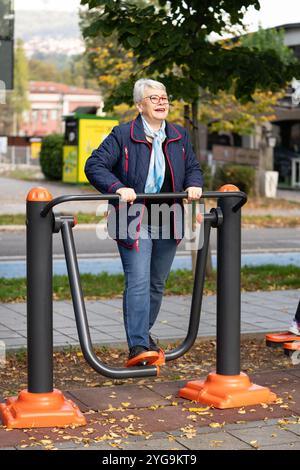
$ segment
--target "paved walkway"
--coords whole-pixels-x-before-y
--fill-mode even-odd
[[[29,191],[34,187],[41,186],[47,188],[54,197],[65,195],[78,194],[86,194],[96,191],[90,186],[83,186],[81,187],[59,182],[41,181],[26,181],[2,177],[0,175],[0,189],[1,199],[0,214],[25,214],[26,210],[26,197]],[[72,208],[72,212],[80,212],[95,213],[100,201],[90,201],[88,202],[76,202],[61,204],[59,210],[62,212],[69,212]]]
[[[299,290],[242,293],[242,333],[259,333],[285,330],[291,321],[296,310],[300,294]],[[86,306],[92,339],[95,344],[104,345],[122,345],[126,344],[122,312],[122,298],[116,298],[108,300],[87,301]],[[191,296],[165,296],[163,302],[158,320],[153,330],[153,335],[164,341],[184,339],[187,331],[188,319],[191,302]],[[26,303],[2,303],[0,307],[0,338],[5,344],[7,349],[15,349],[26,347]],[[71,301],[54,301],[54,346],[59,347],[79,344],[73,310]],[[208,337],[215,336],[216,330],[216,296],[206,296],[203,300],[203,305],[199,333],[198,337]]]
[[[300,191],[299,189],[291,190],[286,190],[280,189],[278,190],[277,191],[277,196],[278,198],[287,199],[285,200],[300,202]]]

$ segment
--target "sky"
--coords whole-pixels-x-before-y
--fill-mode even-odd
[[[251,7],[245,17],[245,22],[249,27],[249,31],[254,31],[258,29],[258,25],[260,24],[265,28],[276,26],[288,23],[300,23],[300,13],[299,0],[260,0],[261,8],[259,12],[252,8]],[[73,11],[77,9],[81,0],[27,0],[15,0],[15,8],[19,10],[31,10],[44,9],[62,11]]]
[[[77,10],[80,4],[80,0],[26,0],[26,2],[23,0],[14,0],[15,10],[45,10],[68,11],[72,11]]]

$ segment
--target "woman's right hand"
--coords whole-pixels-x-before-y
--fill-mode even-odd
[[[115,192],[118,194],[120,194],[121,198],[121,200],[125,202],[129,202],[131,205],[136,198],[137,197],[135,191],[131,188],[120,188]]]

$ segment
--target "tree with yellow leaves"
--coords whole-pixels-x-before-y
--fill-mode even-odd
[[[285,88],[275,91],[256,89],[249,101],[240,101],[235,95],[235,80],[230,89],[226,90],[220,89],[215,95],[207,91],[202,93],[200,100],[201,103],[198,116],[199,120],[209,127],[210,132],[218,132],[222,131],[234,133],[241,135],[249,135],[253,133],[256,126],[260,126],[275,119],[275,107],[285,94]],[[260,27],[257,32],[246,34],[238,38],[221,41],[222,47],[228,50],[237,50],[241,47],[248,47],[250,52],[270,52],[275,51],[278,56],[284,65],[299,65],[293,51],[284,44],[284,30],[269,29],[265,30]]]
[[[246,103],[242,103],[235,97],[233,93],[228,93],[224,91],[220,91],[217,95],[212,95],[204,92],[201,99],[201,104],[198,117],[201,122],[209,127],[209,132],[218,132],[223,131],[232,133],[236,133],[240,135],[249,135],[253,133],[256,126],[262,125],[275,119],[275,114],[274,109],[278,102],[284,95],[284,91],[273,93],[269,91],[256,91],[253,95],[253,100]]]

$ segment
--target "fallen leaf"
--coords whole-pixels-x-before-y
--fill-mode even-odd
[[[200,407],[196,408],[189,408],[188,410],[191,412],[202,412],[206,411],[210,409],[210,406],[206,406],[208,407],[200,408],[202,407],[198,408]]]
[[[220,447],[220,445],[225,441],[219,440],[214,440],[210,441],[209,445],[212,447]]]
[[[256,440],[252,440],[251,442],[250,440],[250,445],[255,448],[258,448],[258,441]]]
[[[224,423],[212,422],[214,423],[210,423],[209,426],[213,428],[219,428],[224,426],[225,425],[225,421]]]
[[[40,440],[39,442],[43,445],[48,445],[53,443],[53,441],[49,440]]]

